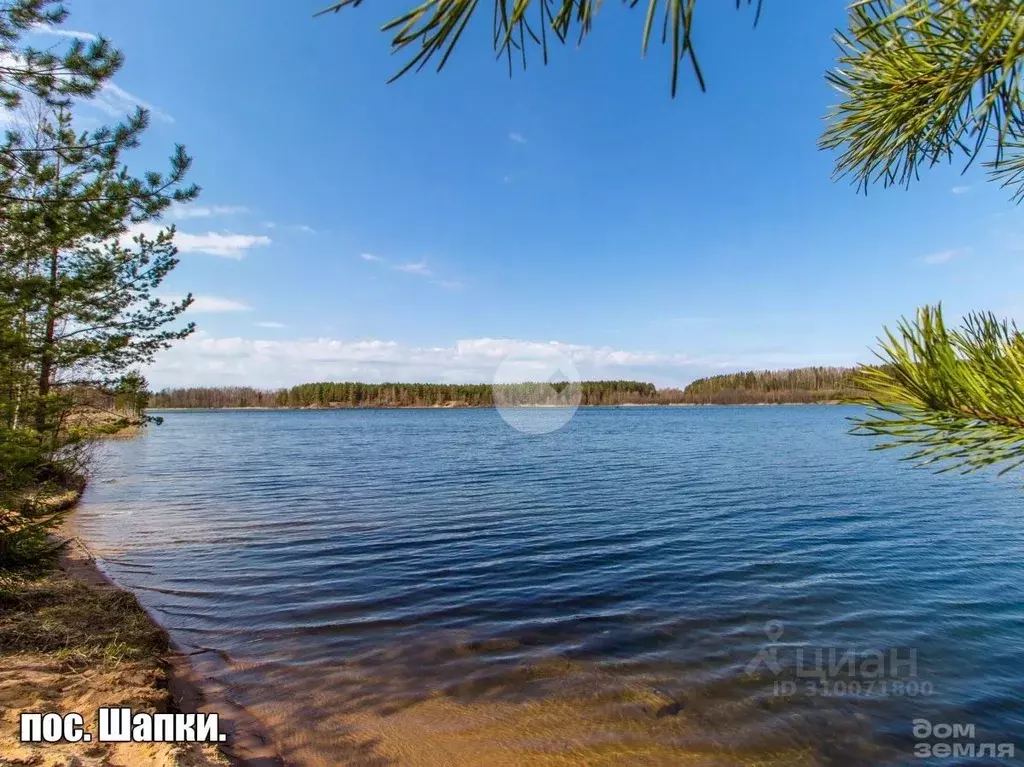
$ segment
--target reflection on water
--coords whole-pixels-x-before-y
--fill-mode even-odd
[[[491,411],[174,412],[142,439],[107,445],[100,480],[91,484],[76,523],[116,580],[132,589],[227,696],[265,724],[287,762],[297,764],[903,764],[913,759],[912,719],[976,724],[977,742],[1024,742],[1024,633],[1021,489],[989,477],[938,477],[911,469],[845,435],[844,408],[586,409],[554,435],[530,436],[511,430]]]

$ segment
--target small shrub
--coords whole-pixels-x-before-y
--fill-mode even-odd
[[[56,453],[48,449],[37,433],[28,430],[2,429],[0,433],[0,571],[39,570],[48,567],[64,545],[53,538],[53,533],[78,497],[84,484],[80,470],[82,463],[81,450],[65,449]]]

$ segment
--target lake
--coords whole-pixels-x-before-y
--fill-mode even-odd
[[[964,764],[965,749],[1014,743],[1024,751],[1024,497],[1020,477],[932,475],[846,434],[851,407],[587,408],[552,435],[527,435],[511,428],[490,410],[165,411],[165,423],[135,440],[106,443],[74,524],[114,581],[130,589],[226,694],[265,725],[289,764],[778,764],[783,765]]]

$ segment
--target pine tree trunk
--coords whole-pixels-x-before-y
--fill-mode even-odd
[[[56,307],[58,295],[57,287],[59,250],[56,246],[52,249],[50,261],[49,289],[49,296],[47,306],[45,331],[42,349],[38,387],[39,398],[36,410],[36,431],[41,433],[47,430],[47,404],[46,399],[51,390],[51,382],[53,374]]]
[[[58,286],[59,248],[56,232],[57,216],[52,215],[52,208],[46,216],[50,219],[48,230],[54,238],[54,243],[51,248],[50,259],[49,288],[46,315],[46,323],[41,356],[38,389],[39,398],[37,403],[35,423],[37,433],[43,433],[47,427],[47,397],[50,393],[54,359],[54,339],[57,303],[59,298]],[[59,150],[56,154],[54,189],[59,198],[61,192],[62,155]],[[52,207],[56,209],[56,201]]]

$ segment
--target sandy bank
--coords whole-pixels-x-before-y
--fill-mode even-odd
[[[188,658],[172,650],[167,633],[146,614],[133,595],[112,585],[80,543],[74,541],[61,556],[59,568],[39,579],[0,581],[0,766],[66,767],[153,766],[158,767],[222,767],[232,764],[267,766],[281,764],[254,721],[228,705],[205,699],[200,681],[192,672]],[[96,731],[97,709],[102,706],[128,706],[137,711],[161,713],[211,711],[222,713],[222,730],[229,733],[229,742],[220,748],[207,744],[66,742],[50,744],[24,744],[19,741],[19,713],[24,712],[79,712],[85,719],[87,731]]]

